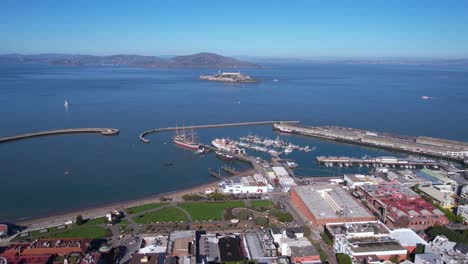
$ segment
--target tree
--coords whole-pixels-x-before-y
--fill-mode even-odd
[[[258,225],[263,226],[267,224],[268,223],[268,219],[264,217],[257,217],[254,219],[254,223]]]
[[[339,264],[352,264],[352,262],[351,257],[346,254],[342,253],[338,253],[337,255],[336,253],[336,257]]]
[[[278,215],[277,216],[278,221],[285,223],[288,223],[293,221],[294,219],[292,215],[288,213],[283,212]]]
[[[248,219],[250,214],[249,213],[247,210],[239,210],[237,214],[237,218],[242,221],[244,221]]]
[[[209,199],[217,201],[224,200],[226,198],[223,194],[219,193],[213,193],[209,195]]]
[[[78,215],[76,218],[76,224],[79,225],[83,224],[83,219],[82,215]]]
[[[398,263],[397,264],[399,263],[399,256],[398,255],[394,255],[390,257],[389,260],[394,263]]]
[[[311,230],[309,226],[308,225],[304,225],[303,228],[304,232],[304,236],[306,237],[310,237],[311,235]]]
[[[189,194],[185,194],[187,195],[183,195],[182,198],[183,200],[188,201],[198,201],[202,199],[202,197],[196,194],[191,195]]]

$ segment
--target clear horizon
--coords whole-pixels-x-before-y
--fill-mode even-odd
[[[332,2],[321,3],[305,1],[297,1],[289,3],[239,1],[222,5],[217,1],[187,1],[167,2],[139,1],[135,3],[103,1],[36,1],[32,2],[19,0],[0,3],[0,33],[4,38],[0,47],[0,54],[43,54],[47,53],[103,55],[120,54],[132,54],[156,56],[183,55],[205,52],[211,52],[232,57],[249,56],[253,57],[307,59],[363,59],[402,58],[455,59],[468,57],[468,35],[463,33],[468,22],[468,1],[446,1],[438,3],[422,1],[378,3],[374,1]]]

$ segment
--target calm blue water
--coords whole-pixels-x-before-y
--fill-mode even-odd
[[[228,84],[200,81],[197,76],[217,70],[175,70],[98,67],[73,68],[32,65],[0,65],[0,137],[27,132],[73,127],[116,127],[122,132],[116,138],[96,135],[68,135],[30,139],[0,145],[0,173],[1,187],[0,220],[29,217],[137,198],[213,181],[207,173],[207,168],[217,168],[224,164],[212,155],[198,156],[170,144],[171,133],[150,135],[151,144],[142,144],[137,135],[144,130],[181,124],[198,124],[271,120],[298,120],[307,125],[338,125],[411,135],[427,135],[468,141],[468,69],[415,66],[315,64],[271,64],[262,69],[246,70],[247,73],[263,80],[257,84]],[[389,152],[296,136],[282,136],[296,144],[317,146],[317,151],[308,153],[294,153],[289,156],[300,163],[298,174],[306,176],[336,175],[347,171],[317,167],[313,158],[318,155],[343,155],[356,156],[397,155]],[[201,141],[208,143],[215,137],[239,137],[251,133],[271,137],[276,137],[270,126],[197,130]],[[65,98],[71,104],[67,112],[63,106]],[[423,95],[432,96],[431,100],[424,101],[419,98]],[[174,162],[172,167],[162,166],[166,162]],[[246,166],[238,163],[239,169]]]

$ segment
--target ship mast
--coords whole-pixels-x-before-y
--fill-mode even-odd
[[[183,133],[184,143],[186,139],[185,126],[184,121],[183,124]]]
[[[194,140],[194,138],[193,125],[191,129],[191,133],[192,143],[196,142]]]

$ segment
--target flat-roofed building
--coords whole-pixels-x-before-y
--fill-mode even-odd
[[[455,202],[453,197],[448,193],[441,192],[441,191],[437,189],[432,186],[429,186],[425,187],[418,187],[418,188],[422,193],[422,194],[427,196],[433,199],[433,201],[445,208],[451,208],[453,207]]]
[[[317,226],[321,226],[328,223],[354,222],[375,220],[375,217],[370,213],[348,193],[340,186],[332,185],[317,185],[313,186],[298,186],[292,189],[291,194],[291,199],[295,206],[304,214],[307,219]]]
[[[354,174],[345,174],[344,177],[344,181],[346,185],[353,189],[357,187],[357,186],[361,186],[367,184],[377,184],[385,180],[381,179],[383,178],[368,175]]]
[[[413,230],[405,228],[400,228],[402,229],[395,229],[390,231],[390,233],[391,237],[395,239],[404,247],[409,251],[407,252],[414,252],[418,244],[426,245],[429,244],[416,233]]]
[[[185,231],[174,231],[170,233],[167,251],[169,255],[183,259],[187,259],[194,255],[195,239],[195,231],[191,230]]]
[[[335,240],[336,237],[343,236],[350,238],[355,237],[387,237],[390,235],[390,231],[386,225],[379,221],[370,221],[368,222],[361,222],[339,223],[331,223],[325,225],[325,234],[333,240]]]
[[[381,238],[379,237],[362,237],[348,238],[344,236],[339,236],[335,238],[334,249],[336,253],[343,253],[353,257],[357,257],[370,256],[374,255],[379,257],[379,259],[388,260],[394,256],[398,256],[399,259],[402,260],[406,259],[407,254],[407,250],[397,241],[386,237]]]

